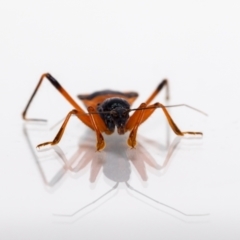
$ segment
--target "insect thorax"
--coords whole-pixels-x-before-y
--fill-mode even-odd
[[[116,97],[112,98],[109,98],[105,100],[97,105],[97,110],[104,122],[107,127],[110,131],[110,132],[114,132],[116,126],[119,134],[124,134],[125,132],[125,126],[127,121],[129,117],[129,113],[130,105],[125,99],[124,99]]]

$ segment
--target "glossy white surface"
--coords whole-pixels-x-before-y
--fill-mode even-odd
[[[238,144],[240,122],[239,105],[240,20],[238,1],[223,3],[215,1],[202,1],[198,4],[188,1],[76,1],[9,1],[0,8],[0,56],[1,70],[0,74],[1,122],[1,148],[0,189],[1,195],[0,214],[0,239],[188,239],[239,239],[240,201],[240,152]],[[168,127],[165,119],[160,110],[140,130],[139,141],[147,152],[151,153],[153,168],[145,163],[150,156],[137,150],[128,150],[125,144],[122,148],[117,137],[109,136],[107,148],[102,154],[94,152],[94,140],[86,141],[90,134],[85,126],[73,118],[59,146],[48,151],[38,152],[35,147],[39,143],[53,139],[59,127],[49,130],[51,126],[66,115],[72,108],[46,80],[29,110],[29,116],[48,118],[48,125],[24,124],[21,114],[43,72],[50,72],[74,98],[79,93],[86,93],[101,89],[134,90],[140,93],[134,107],[145,100],[163,78],[169,78],[171,99],[168,104],[185,103],[209,113],[208,118],[185,107],[172,109],[170,113],[181,130],[204,131],[203,138],[185,138],[179,141]],[[143,194],[188,214],[211,214],[207,216],[186,216],[128,189],[124,183],[120,183],[117,189],[71,217],[60,217],[52,214],[71,214],[97,199],[116,184],[105,176],[113,173],[113,177],[123,180],[130,178],[128,183]],[[66,169],[63,160],[74,161],[70,158],[84,147],[90,156],[85,159],[91,161],[79,172],[81,155],[72,166],[72,171]],[[99,174],[95,174],[101,159],[106,162]],[[164,91],[156,100],[164,102]],[[135,167],[129,156],[134,159],[139,171]],[[158,165],[167,166],[162,169],[156,169]],[[90,184],[90,176],[97,180]],[[147,181],[141,180],[147,176]]]

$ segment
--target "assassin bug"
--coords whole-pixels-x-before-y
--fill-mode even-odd
[[[158,102],[150,104],[159,92],[165,87],[167,91],[166,97],[168,100],[169,92],[169,88],[168,81],[165,79],[159,84],[155,90],[145,102],[141,104],[138,108],[133,109],[129,108],[138,96],[138,92],[123,92],[108,90],[94,92],[93,94],[78,95],[78,99],[82,100],[87,109],[87,113],[82,109],[52,75],[45,73],[41,77],[22,114],[23,119],[33,121],[47,121],[42,119],[30,119],[26,117],[27,111],[35,95],[44,79],[48,79],[51,83],[65,98],[73,107],[74,109],[68,113],[58,133],[52,141],[42,143],[37,146],[39,148],[46,145],[56,145],[61,139],[71,115],[76,115],[79,119],[81,121],[90,128],[95,131],[97,140],[96,149],[99,151],[103,150],[105,146],[105,142],[102,133],[108,134],[109,135],[113,133],[116,126],[118,134],[123,134],[130,130],[130,132],[127,143],[132,148],[136,147],[137,142],[136,140],[138,128],[141,124],[149,118],[154,111],[158,108],[161,108],[166,117],[170,126],[176,135],[182,136],[186,134],[195,135],[202,135],[202,133],[189,131],[182,132],[177,126],[169,114],[166,108],[168,107],[185,106],[205,114],[199,110],[185,104],[166,106]],[[136,111],[131,116],[128,114],[132,111]]]

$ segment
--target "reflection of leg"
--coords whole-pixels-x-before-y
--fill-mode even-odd
[[[52,214],[55,216],[70,217],[74,216],[75,215],[86,208],[95,203],[105,196],[107,195],[118,187],[119,183],[118,182],[108,191],[92,202],[81,208],[75,212],[71,214]]]
[[[135,189],[131,186],[130,186],[128,182],[125,182],[126,186],[131,190],[136,192],[141,195],[157,203],[158,204],[159,204],[175,211],[176,212],[177,212],[185,216],[206,216],[210,214],[187,214],[179,210],[168,205],[158,201],[142,193]]]
[[[180,141],[182,140],[181,137],[178,136],[177,135],[171,144],[168,149],[167,155],[162,165],[159,169],[161,170],[165,168],[166,168],[167,164],[168,164],[171,157],[173,153],[177,147]]]
[[[59,170],[54,176],[51,180],[48,180],[45,173],[43,169],[38,155],[36,154],[35,149],[33,146],[33,144],[30,139],[29,135],[29,131],[26,126],[26,124],[25,123],[23,129],[25,137],[29,147],[34,159],[41,176],[43,180],[44,184],[50,187],[52,187],[64,176],[67,171],[65,168],[65,165],[61,168]]]

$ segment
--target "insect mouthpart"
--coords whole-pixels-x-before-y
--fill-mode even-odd
[[[122,107],[118,107],[114,108],[115,109],[111,111],[111,115],[116,127],[117,127],[118,134],[122,135],[123,134],[126,132],[125,126],[127,121],[129,117],[129,116],[128,112],[129,113],[128,109],[125,108],[121,106]]]
[[[118,134],[122,135],[123,134],[126,132],[125,127],[125,125],[120,125],[122,126],[117,126],[117,128]]]

